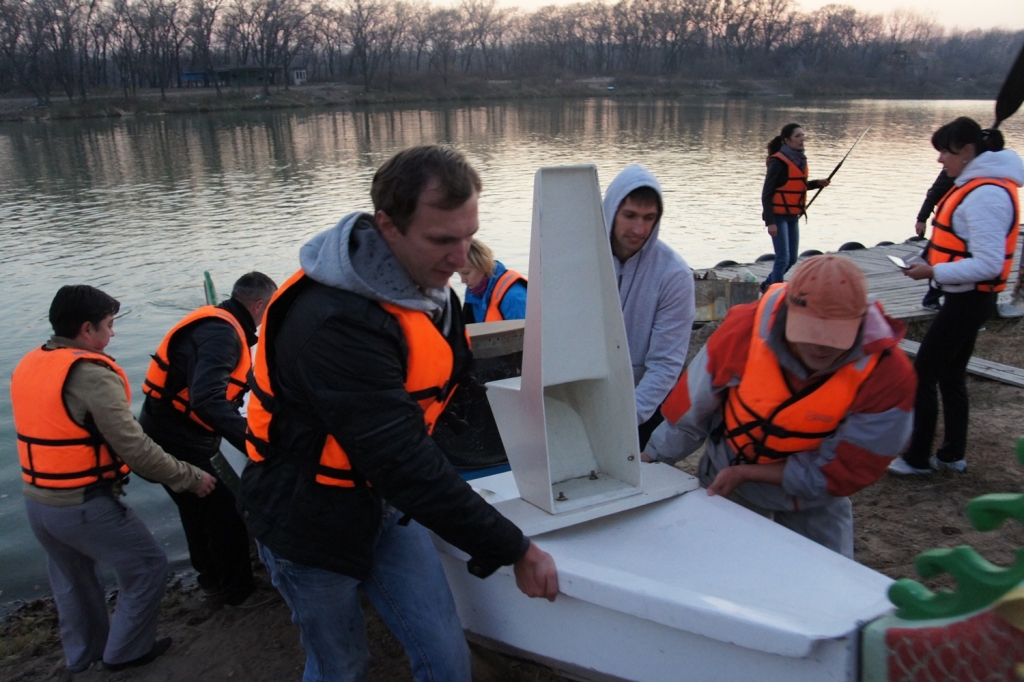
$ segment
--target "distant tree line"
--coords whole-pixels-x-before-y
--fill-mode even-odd
[[[598,0],[542,8],[533,12],[498,7],[495,0],[464,0],[453,6],[436,6],[421,0],[0,0],[0,92],[27,92],[46,104],[55,96],[82,101],[98,89],[120,88],[130,98],[141,88],[166,90],[181,84],[181,74],[207,74],[219,91],[218,69],[245,67],[267,86],[274,75],[286,88],[288,71],[301,65],[310,81],[360,83],[364,89],[391,89],[397,78],[430,73],[446,84],[456,73],[489,79],[618,77],[630,75],[701,79],[746,77],[779,79],[808,73],[825,78],[878,77],[936,82],[983,77],[1000,80],[1024,38],[1024,33],[999,30],[948,32],[924,15],[898,10],[885,15],[867,14],[837,3],[806,13],[790,0],[620,0],[612,5]]]

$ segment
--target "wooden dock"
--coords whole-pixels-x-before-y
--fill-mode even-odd
[[[927,281],[916,281],[904,276],[886,257],[888,253],[906,259],[920,252],[925,242],[907,242],[899,244],[836,252],[855,261],[867,277],[870,295],[881,301],[888,314],[896,319],[909,320],[927,318],[935,313],[921,307],[920,303],[927,289]],[[476,357],[488,358],[522,351],[523,337],[523,320],[467,325]],[[1024,370],[974,357],[967,366],[969,373],[1015,386],[1024,387]],[[741,264],[695,271],[698,279],[713,271],[711,278],[719,280],[722,285],[739,280],[741,271],[745,268],[762,281],[774,265],[770,262]],[[706,319],[723,319],[727,310],[717,310],[716,304],[730,305],[748,299],[716,293],[718,288],[706,287],[704,308],[714,309],[713,314]],[[1009,300],[1018,278],[1022,246],[1019,242],[1007,289],[1000,296],[1000,301]],[[904,340],[900,345],[910,356],[916,355],[918,343]],[[748,293],[749,285],[741,285],[743,297]],[[704,310],[698,301],[698,313]]]
[[[836,253],[853,259],[866,275],[870,294],[882,303],[887,313],[897,319],[910,320],[928,317],[935,313],[921,307],[920,303],[927,290],[927,280],[915,281],[905,276],[885,255],[889,254],[906,259],[920,252],[925,241],[900,243],[886,246],[876,246],[860,250],[842,251]],[[744,264],[711,269],[719,280],[736,280],[741,270],[746,268],[761,281],[770,273],[774,263],[769,262]],[[999,298],[1007,300],[1017,281],[1021,255],[1021,245],[1019,242],[1007,289]],[[703,274],[708,270],[699,270],[697,274]]]

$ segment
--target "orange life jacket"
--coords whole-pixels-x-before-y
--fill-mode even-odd
[[[497,280],[492,290],[484,322],[493,322],[505,320],[500,310],[501,303],[505,295],[511,286],[520,281],[525,284],[528,280],[525,276],[511,270],[506,270]]]
[[[780,215],[803,215],[806,198],[809,165],[802,170],[780,151],[768,157],[779,159],[785,163],[788,171],[788,178],[786,182],[774,191],[772,201],[774,213]]]
[[[130,384],[124,372],[110,357],[97,352],[70,348],[49,349],[39,348],[27,354],[15,368],[11,383],[11,397],[23,480],[38,487],[67,489],[83,487],[101,480],[115,480],[128,474],[130,470],[111,449],[94,426],[80,426],[72,418],[63,399],[63,390],[72,367],[78,362],[89,361],[101,364],[118,374],[123,382],[126,397],[130,402]]]
[[[985,292],[999,292],[1005,289],[1011,270],[1019,232],[1019,199],[1017,186],[1009,180],[992,178],[977,178],[966,182],[961,188],[954,185],[940,201],[936,208],[931,239],[927,247],[928,262],[933,266],[937,264],[953,262],[971,257],[968,243],[954,232],[952,225],[954,212],[969,193],[980,186],[993,185],[1004,188],[1010,196],[1014,211],[1014,217],[1007,229],[1004,264],[1000,275],[996,278],[976,283],[975,289]]]
[[[435,424],[456,388],[453,378],[454,356],[451,346],[426,314],[387,303],[379,304],[400,323],[408,348],[408,357],[405,387],[411,397],[419,403],[428,432],[432,432]],[[266,328],[258,343],[254,367],[249,377],[252,394],[248,407],[247,455],[256,463],[274,455],[269,436],[273,419],[285,409],[275,397],[267,361],[268,346],[273,343],[270,329]],[[328,434],[320,454],[315,479],[320,484],[346,488],[369,484],[352,467],[347,454],[333,436]],[[277,300],[306,276],[300,269],[277,291],[268,305],[265,320],[284,315],[287,309],[278,309]]]
[[[776,284],[761,300],[757,309],[747,361],[739,385],[729,388],[724,405],[724,435],[740,459],[749,463],[769,463],[798,452],[816,450],[824,439],[833,434],[846,416],[859,388],[875,368],[880,358],[880,354],[873,354],[843,366],[831,375],[814,381],[795,393],[789,388],[777,358],[768,345],[769,332],[785,295],[786,284]]]
[[[206,305],[189,314],[167,333],[152,358],[143,386],[143,393],[154,399],[167,401],[177,410],[187,416],[207,430],[214,431],[211,427],[203,422],[191,409],[187,383],[175,394],[169,393],[166,388],[169,372],[171,368],[168,353],[171,342],[176,335],[190,325],[209,319],[219,319],[229,323],[234,329],[239,339],[240,347],[239,361],[229,376],[226,391],[226,399],[240,408],[243,403],[245,393],[248,389],[247,377],[252,364],[250,350],[246,343],[246,334],[237,319],[230,312],[210,305]]]

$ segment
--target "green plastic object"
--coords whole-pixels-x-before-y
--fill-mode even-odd
[[[972,526],[977,530],[984,532],[995,530],[1007,519],[1015,519],[1024,524],[1024,495],[1018,494],[990,494],[975,499],[968,503],[966,514]]]
[[[209,271],[204,271],[204,291],[207,305],[217,305],[217,294]]]
[[[1024,549],[1015,550],[1015,560],[1012,566],[1005,568],[992,564],[967,545],[954,548],[930,550],[919,555],[915,563],[918,574],[926,580],[947,573],[956,580],[956,591],[942,590],[936,593],[913,579],[901,579],[891,586],[888,593],[890,601],[899,608],[896,615],[905,620],[919,620],[956,617],[983,609],[1024,582]],[[966,512],[972,527],[983,532],[995,530],[1007,519],[1015,519],[1024,524],[1024,494],[990,494],[975,499],[968,504]],[[1017,442],[1016,453],[1019,461],[1024,465],[1024,437]]]
[[[936,549],[920,554],[915,563],[918,574],[926,579],[945,574],[953,575],[957,584],[956,591],[940,590],[937,594],[915,580],[901,579],[889,588],[889,600],[900,608],[895,615],[906,620],[919,620],[954,617],[981,610],[1024,582],[1024,550],[1015,550],[1016,560],[1010,568],[1003,568],[990,563],[969,546],[961,546],[951,549]]]

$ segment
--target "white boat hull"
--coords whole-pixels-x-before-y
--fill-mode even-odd
[[[555,603],[528,599],[518,591],[510,567],[482,581],[466,572],[465,555],[438,539],[437,543],[467,636],[490,647],[540,662],[570,677],[587,680],[739,682],[745,680],[791,682],[857,679],[859,628],[893,609],[885,595],[892,580],[826,549],[732,503],[699,491],[533,538],[539,546],[552,554],[559,568],[560,593]],[[510,473],[473,481],[478,488],[509,491]]]

